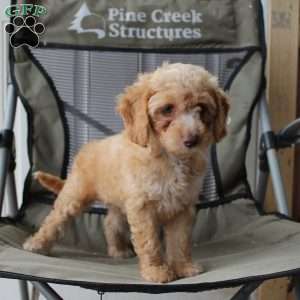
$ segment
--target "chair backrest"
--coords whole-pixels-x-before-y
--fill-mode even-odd
[[[45,31],[40,37],[39,47],[31,48],[24,46],[11,49],[12,77],[28,113],[29,127],[28,148],[31,166],[26,182],[25,193],[25,201],[46,194],[32,177],[34,171],[41,170],[62,176],[66,175],[75,154],[81,145],[94,138],[102,138],[121,130],[123,124],[115,111],[116,96],[128,85],[134,81],[138,73],[153,70],[164,61],[191,63],[201,65],[217,76],[220,82],[231,98],[229,134],[222,142],[211,147],[211,163],[206,176],[202,193],[204,201],[199,205],[204,207],[234,200],[242,197],[252,198],[247,179],[245,164],[246,152],[250,137],[251,121],[253,109],[263,90],[264,82],[264,54],[265,52],[261,3],[257,0],[203,0],[199,1],[189,0],[184,1],[164,0],[158,2],[152,0],[142,1],[136,0],[126,1],[72,0],[60,1],[40,1],[47,9],[47,14],[42,14],[37,21],[45,25]]]

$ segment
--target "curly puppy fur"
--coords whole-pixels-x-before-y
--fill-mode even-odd
[[[201,67],[187,64],[176,63],[163,65],[153,72],[140,75],[135,83],[127,88],[119,97],[118,110],[122,117],[125,127],[123,132],[100,141],[93,141],[85,145],[76,157],[72,169],[65,182],[51,175],[39,172],[35,175],[43,184],[58,194],[53,208],[36,234],[25,242],[24,249],[36,252],[42,252],[50,249],[66,222],[81,212],[95,200],[99,199],[109,207],[109,212],[106,218],[105,230],[109,255],[116,257],[126,257],[130,255],[130,241],[127,237],[126,229],[129,225],[134,249],[139,258],[140,270],[144,279],[155,282],[168,282],[176,279],[195,275],[202,271],[201,266],[193,265],[191,254],[191,232],[195,211],[195,203],[198,198],[207,161],[209,145],[220,141],[226,134],[226,120],[229,107],[227,95],[219,88],[216,78]],[[163,247],[159,228],[163,228],[164,240]]]

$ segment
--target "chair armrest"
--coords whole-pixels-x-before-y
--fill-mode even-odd
[[[280,148],[289,147],[293,145],[300,144],[300,118],[297,119],[289,124],[284,128],[278,132],[277,137],[278,148]]]

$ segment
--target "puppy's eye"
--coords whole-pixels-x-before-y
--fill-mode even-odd
[[[174,110],[174,105],[170,104],[168,104],[164,106],[161,110],[161,114],[165,116],[168,116],[172,114]]]
[[[205,107],[206,106],[201,104],[197,106],[197,110],[196,110],[198,115],[201,120],[202,118],[206,113],[207,108]]]
[[[202,104],[200,105],[199,106],[197,112],[200,120],[207,124],[209,124],[211,122],[211,118],[209,110],[207,106]]]

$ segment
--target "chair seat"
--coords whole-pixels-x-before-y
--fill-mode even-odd
[[[194,242],[193,249],[194,261],[202,264],[205,268],[205,273],[189,278],[181,279],[168,284],[155,284],[144,281],[140,276],[136,258],[124,259],[111,259],[103,252],[97,252],[69,245],[56,245],[49,256],[36,254],[24,251],[21,246],[30,233],[30,229],[21,223],[12,223],[3,219],[0,223],[0,273],[1,277],[35,280],[72,285],[76,285],[106,291],[130,291],[156,293],[183,291],[198,291],[239,285],[250,281],[278,277],[295,274],[300,270],[300,227],[298,223],[273,215],[263,215],[253,214],[245,226],[225,231],[222,235],[218,235],[208,241]]]

